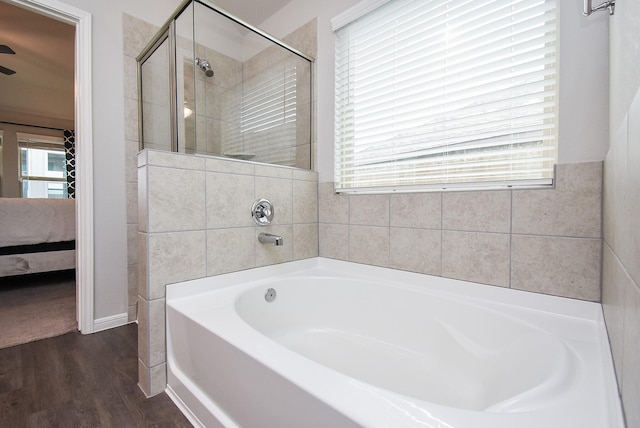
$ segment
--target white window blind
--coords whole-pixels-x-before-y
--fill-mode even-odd
[[[543,185],[552,183],[554,166],[557,156],[556,8],[553,0],[438,1],[420,0],[393,0],[336,30],[336,114],[335,183],[337,192],[371,192],[424,190],[470,186],[486,187]]]

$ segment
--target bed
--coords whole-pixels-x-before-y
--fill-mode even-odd
[[[73,269],[76,265],[75,243],[75,199],[36,199],[0,198],[0,277]]]

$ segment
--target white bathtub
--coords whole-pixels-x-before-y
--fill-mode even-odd
[[[599,428],[624,426],[600,305],[596,304],[344,262],[316,258],[176,284],[167,287],[167,329],[168,393],[195,426],[260,428],[343,427],[541,428]],[[267,303],[264,292],[271,287],[277,291],[276,299]]]

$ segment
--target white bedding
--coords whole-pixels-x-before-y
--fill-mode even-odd
[[[75,240],[75,199],[36,199],[0,198],[0,247],[36,244],[48,242],[58,242]]]
[[[75,241],[75,199],[36,199],[0,198],[0,247],[12,247],[16,246],[71,241]],[[75,255],[76,251],[72,249],[55,251],[31,252],[27,249],[25,253],[15,253],[13,248],[9,254],[0,255],[0,277],[70,269],[74,269],[76,265]]]

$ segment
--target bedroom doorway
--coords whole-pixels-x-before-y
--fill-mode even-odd
[[[93,321],[94,315],[93,298],[94,294],[93,205],[93,171],[91,83],[91,15],[87,12],[56,0],[0,0],[4,3],[20,7],[34,14],[47,17],[74,27],[75,31],[73,68],[74,72],[73,82],[74,92],[74,116],[75,136],[77,144],[75,156],[76,162],[75,175],[77,180],[75,213],[76,221],[76,268],[75,272],[76,316],[77,327],[83,334],[92,333],[94,329]]]

